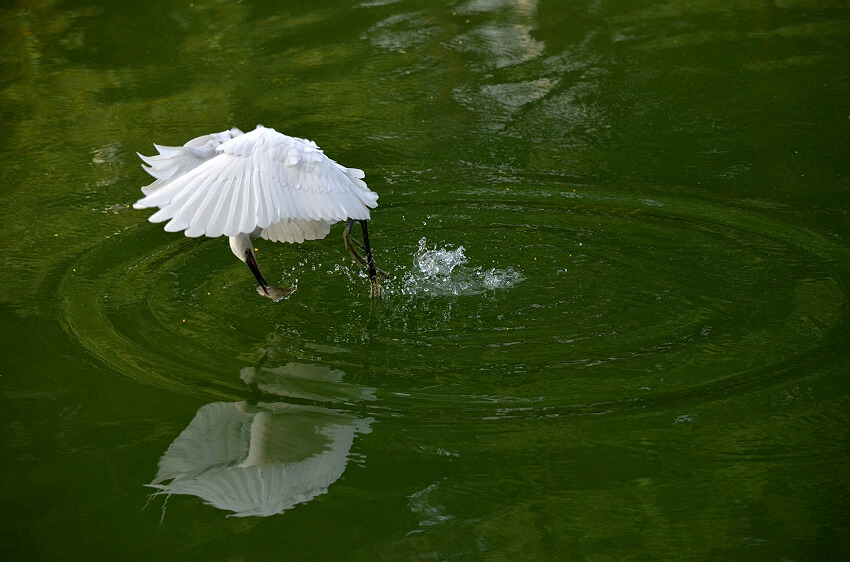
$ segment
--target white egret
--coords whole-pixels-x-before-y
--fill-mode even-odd
[[[258,266],[251,238],[261,237],[270,241],[295,243],[325,238],[333,223],[348,220],[343,236],[346,247],[358,264],[368,269],[372,296],[382,296],[378,274],[386,275],[375,267],[372,258],[367,229],[371,209],[377,206],[378,195],[367,187],[362,170],[344,167],[327,157],[314,142],[285,135],[261,125],[247,134],[236,128],[194,138],[181,147],[155,146],[159,154],[155,156],[138,155],[147,165],[141,167],[157,180],[141,189],[145,196],[134,204],[135,209],[160,208],[148,219],[154,223],[168,221],[164,227],[167,232],[184,231],[187,237],[210,237],[227,236],[233,253],[248,266],[260,284],[258,292],[276,301],[288,295],[295,289],[268,286]],[[363,244],[351,239],[350,230],[355,220],[361,222]],[[365,259],[358,253],[355,245],[363,250]]]

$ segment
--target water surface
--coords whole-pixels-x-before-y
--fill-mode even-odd
[[[93,4],[23,2],[0,10],[0,58],[2,260],[0,410],[2,549],[20,559],[593,559],[839,560],[850,557],[848,326],[850,147],[850,10],[844,2],[720,3],[475,1],[457,2]],[[131,207],[147,180],[136,154],[235,126],[248,130],[259,123],[315,141],[340,164],[361,168],[380,199],[369,230],[377,264],[391,274],[382,301],[370,302],[368,281],[343,250],[341,224],[325,240],[294,246],[257,241],[258,259],[269,282],[298,289],[281,303],[257,297],[252,276],[221,239],[190,239],[166,232]]]

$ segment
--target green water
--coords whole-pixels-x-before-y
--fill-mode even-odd
[[[476,0],[469,2],[201,2],[21,2],[0,9],[0,199],[2,255],[0,306],[0,549],[8,560],[473,560],[845,560],[850,559],[850,332],[847,297],[850,268],[850,9],[845,2],[576,2]],[[224,239],[198,240],[164,232],[131,206],[148,180],[135,154],[235,126],[249,131],[258,123],[314,140],[341,165],[362,168],[380,200],[369,229],[377,263],[391,274],[382,302],[370,302],[368,281],[345,254],[338,224],[325,240],[294,246],[257,241],[258,258],[269,283],[298,287],[290,299],[276,303],[257,296],[250,271],[233,258]]]

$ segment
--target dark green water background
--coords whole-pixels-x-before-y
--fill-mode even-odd
[[[850,560],[850,410],[848,297],[850,262],[850,5],[840,1],[579,1],[520,0],[315,2],[95,2],[6,2],[0,12],[0,287],[0,547],[6,560],[520,560]],[[291,299],[277,303],[256,296],[252,275],[231,255],[224,239],[194,240],[165,232],[130,207],[148,181],[135,154],[235,126],[250,130],[258,123],[314,140],[340,164],[362,168],[380,199],[370,227],[378,264],[393,275],[383,302],[369,302],[367,282],[345,254],[338,225],[326,240],[295,246],[257,242],[259,260],[270,283],[298,285]],[[253,479],[252,487],[215,488],[210,479],[225,473]],[[193,487],[196,492],[155,495],[154,480]]]

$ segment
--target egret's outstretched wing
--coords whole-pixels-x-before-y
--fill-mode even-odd
[[[187,236],[234,236],[240,233],[253,233],[258,227],[265,238],[292,241],[324,237],[330,224],[349,218],[369,219],[369,209],[377,206],[377,195],[366,187],[362,170],[346,168],[329,159],[313,142],[284,135],[272,129],[259,126],[254,131],[233,137],[214,147],[215,155],[191,167],[184,165],[158,181],[159,185],[152,189],[148,186],[147,196],[134,204],[136,208],[160,207],[148,220],[152,222],[169,221],[164,229],[171,232],[184,230]],[[172,169],[163,165],[155,167],[165,175]],[[190,162],[184,155],[183,162]]]
[[[228,131],[201,136],[188,141],[184,146],[174,147],[154,145],[160,155],[149,157],[136,153],[148,166],[143,165],[142,169],[158,180],[142,188],[144,194],[149,195],[169,180],[180,176],[193,169],[216,155],[216,149],[225,142],[235,137],[243,134],[241,130],[234,128]]]

